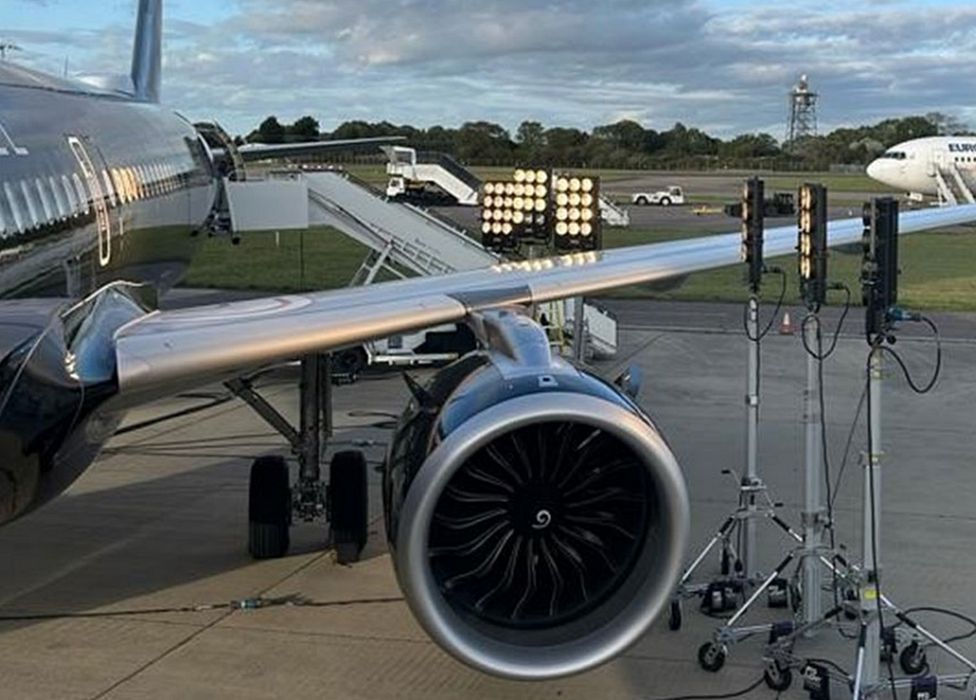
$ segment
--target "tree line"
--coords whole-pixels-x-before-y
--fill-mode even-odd
[[[419,150],[447,153],[467,165],[537,165],[571,168],[673,169],[745,168],[825,170],[838,165],[864,165],[893,145],[909,139],[936,135],[969,133],[967,125],[936,111],[926,115],[887,119],[873,125],[839,129],[792,143],[781,143],[768,133],[743,134],[724,140],[678,122],[668,130],[657,131],[632,120],[622,120],[586,131],[564,127],[547,127],[537,121],[523,121],[513,134],[498,124],[488,121],[471,121],[456,128],[437,125],[423,128],[386,122],[346,121],[329,133],[321,133],[317,119],[306,115],[287,126],[271,115],[246,137],[238,137],[240,142],[277,143],[323,139],[352,139],[395,135],[407,137],[407,143]]]

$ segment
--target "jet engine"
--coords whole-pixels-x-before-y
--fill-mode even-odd
[[[489,351],[472,354],[440,372],[426,387],[412,386],[413,399],[401,417],[383,475],[388,534],[398,578],[413,613],[432,638],[456,658],[484,672],[515,679],[545,679],[581,672],[611,659],[640,638],[666,604],[680,573],[688,527],[688,503],[682,473],[670,449],[648,416],[627,396],[598,377],[551,356],[545,334],[531,319],[506,311],[492,313],[480,336],[489,338]]]

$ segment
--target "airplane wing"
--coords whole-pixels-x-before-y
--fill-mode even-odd
[[[240,155],[247,161],[275,158],[309,155],[315,155],[340,150],[352,150],[384,145],[393,143],[404,142],[407,137],[399,136],[389,136],[354,139],[344,139],[274,144],[264,144],[252,143],[244,144],[238,148]]]
[[[267,364],[462,319],[472,312],[513,305],[524,305],[605,291],[616,287],[658,281],[740,262],[740,233],[732,233],[597,252],[571,254],[524,262],[502,263],[484,269],[318,293],[287,295],[173,311],[153,312],[120,328],[115,337],[116,364],[120,401],[126,405],[173,393],[174,389],[237,375]],[[976,221],[976,205],[908,212],[900,215],[900,232],[904,234]],[[771,257],[795,252],[796,227],[786,226],[765,231],[765,255]],[[859,242],[864,228],[861,218],[832,221],[828,227],[828,244],[834,246]]]

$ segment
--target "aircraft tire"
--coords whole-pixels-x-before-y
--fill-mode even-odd
[[[263,456],[256,459],[251,466],[249,485],[249,510],[248,551],[254,559],[280,558],[286,554],[290,545],[289,531],[291,523],[291,491],[289,485],[289,472],[285,460],[279,456]]]
[[[358,561],[367,540],[368,526],[368,499],[367,466],[364,454],[357,450],[335,452],[330,464],[329,494],[332,540],[339,564],[348,564]]]

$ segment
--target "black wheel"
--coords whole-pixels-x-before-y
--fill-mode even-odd
[[[672,202],[670,198],[668,197],[664,197],[658,202],[662,206],[670,206]]]
[[[367,539],[368,521],[368,496],[366,460],[362,452],[354,450],[335,453],[331,461],[329,491],[332,540],[339,563],[345,564],[357,561]]]
[[[670,603],[668,622],[668,628],[672,631],[679,631],[682,625],[682,609],[680,600],[674,600]]]
[[[766,684],[770,689],[778,691],[784,691],[789,688],[792,682],[792,673],[789,667],[781,666],[777,661],[767,667],[764,672],[763,677]]]
[[[725,576],[729,575],[731,568],[731,555],[728,549],[723,548],[721,555],[720,565],[720,569],[721,575]]]
[[[923,672],[927,667],[927,660],[925,652],[918,643],[913,641],[902,650],[899,656],[899,660],[902,670],[909,675],[917,675]]]
[[[284,459],[279,456],[263,456],[255,460],[251,467],[249,484],[248,539],[248,551],[254,559],[278,558],[286,554],[290,544],[289,533],[291,522],[291,496],[288,467]]]
[[[339,374],[344,374],[355,377],[365,369],[368,363],[368,358],[365,350],[361,347],[354,347],[345,349],[333,355],[333,371]]]
[[[723,646],[714,642],[707,642],[700,647],[698,651],[698,660],[702,668],[707,671],[716,672],[720,670],[724,665],[726,659],[727,653]]]
[[[635,202],[638,205],[645,206],[649,204],[649,201],[647,197],[641,196],[636,199]]]

